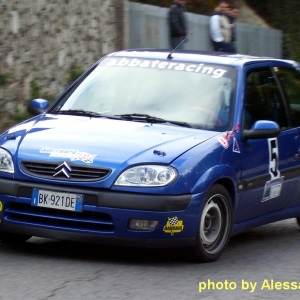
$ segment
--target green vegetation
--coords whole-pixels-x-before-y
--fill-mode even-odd
[[[69,85],[70,84],[76,80],[84,71],[82,67],[79,65],[77,61],[74,61],[70,66],[70,70],[67,84]]]
[[[42,92],[42,86],[41,86],[34,80],[30,82],[31,87],[30,98],[29,100],[28,98],[24,104],[24,106],[27,108],[31,100],[40,98],[47,99],[50,103],[54,101],[55,99],[55,97],[53,96]],[[25,111],[16,111],[12,118],[13,122],[16,124],[21,122],[33,116],[26,111],[28,110]]]
[[[9,82],[9,75],[7,74],[0,74],[0,87],[3,86],[7,85]]]
[[[15,124],[19,123],[25,120],[30,118],[31,117],[33,116],[31,115],[26,111],[22,112],[18,111],[13,115],[12,119],[14,123]],[[27,106],[29,103],[29,101],[27,101]]]
[[[291,58],[300,61],[300,52],[299,27],[298,20],[299,19],[300,1],[298,0],[263,0],[265,1],[257,0],[246,0],[246,3],[252,8],[269,24],[274,28],[282,30],[284,34],[283,47],[283,53],[285,58]]]
[[[35,80],[34,79],[31,83],[31,99],[36,99],[41,97],[41,91],[42,87],[37,84]]]
[[[17,106],[13,116],[9,117],[5,115],[5,103],[0,103],[0,118],[3,120],[0,124],[0,130],[1,132],[8,128],[29,118],[32,117],[26,110],[20,108],[19,110]],[[23,103],[23,107],[27,108],[31,100],[39,98],[47,99],[51,104],[55,99],[56,97],[43,92],[43,87],[36,80],[32,80],[30,84],[30,99],[28,99]],[[69,71],[66,77],[66,85],[68,85],[75,81],[84,71],[82,67],[77,63],[79,62],[75,61],[70,65]],[[3,88],[10,83],[10,76],[7,74],[0,74],[0,88]]]
[[[42,98],[42,94],[41,93],[42,87],[39,85],[37,83],[34,79],[30,84],[31,86],[31,93],[30,99],[26,100],[27,101],[23,104],[27,107],[32,99]],[[31,117],[33,117],[26,111],[28,110],[24,111],[21,112],[17,110],[13,116],[12,118],[14,122],[16,124],[25,120]]]
[[[27,102],[29,103],[31,100],[40,98],[48,100],[50,103],[54,101],[55,99],[56,98],[52,95],[47,94],[42,92],[43,87],[38,84],[34,79],[31,83],[31,87],[30,100],[29,98]]]
[[[31,85],[31,90],[30,97],[31,98],[26,101],[25,106],[28,106],[31,100],[34,99],[40,98],[47,99],[50,103],[54,101],[55,97],[52,95],[46,94],[42,92],[44,88],[35,81],[37,80],[33,80],[30,85]],[[70,65],[70,69],[69,73],[67,77],[67,82],[66,84],[68,85],[75,81],[83,72],[83,70],[81,66],[80,67],[76,60],[75,62],[74,62]],[[12,119],[14,123],[18,123],[23,121],[31,117],[31,115],[26,111],[24,112],[16,111]],[[0,78],[0,87],[2,82],[1,79],[1,75]]]

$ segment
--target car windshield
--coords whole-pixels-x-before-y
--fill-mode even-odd
[[[88,112],[90,117],[94,113],[100,116],[120,118],[125,120],[161,123],[166,122],[173,125],[185,125],[195,128],[221,131],[230,129],[234,104],[234,94],[236,73],[234,67],[213,64],[185,62],[175,62],[171,60],[155,60],[135,58],[115,57],[108,57],[103,60],[80,85],[75,87],[52,109],[51,113],[81,113]]]

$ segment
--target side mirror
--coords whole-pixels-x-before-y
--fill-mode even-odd
[[[31,101],[28,106],[28,112],[34,116],[38,115],[44,112],[48,109],[49,105],[49,102],[47,100],[43,99],[35,99]]]
[[[251,129],[243,131],[243,138],[244,140],[253,139],[258,139],[273,138],[278,136],[279,135],[281,131],[278,124],[276,122],[264,120],[259,120],[261,121],[256,121]]]

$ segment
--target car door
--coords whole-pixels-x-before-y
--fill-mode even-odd
[[[250,139],[246,141],[242,140],[239,145],[242,156],[242,165],[241,180],[238,186],[239,193],[238,212],[236,222],[240,222],[275,212],[286,208],[292,199],[293,195],[293,191],[297,184],[297,176],[294,172],[299,165],[299,160],[297,156],[299,149],[299,140],[295,139],[298,134],[298,129],[292,127],[290,119],[288,117],[288,108],[286,104],[284,95],[275,73],[275,67],[270,66],[264,67],[255,67],[246,69],[245,88],[243,112],[242,130],[250,129],[255,122],[259,120],[267,120],[274,121],[279,125],[281,132],[277,138],[261,139]]]
[[[296,161],[298,162],[298,167],[294,168],[293,172],[293,176],[299,178],[300,176],[300,68],[296,69],[295,67],[291,67],[277,66],[274,70],[281,86],[286,100],[289,112],[289,117],[295,132],[294,139],[296,149],[295,154]],[[300,205],[300,197],[298,196],[300,191],[300,183],[298,180],[298,184],[292,192],[291,191],[292,197],[288,207],[294,207]]]

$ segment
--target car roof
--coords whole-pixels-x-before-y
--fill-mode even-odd
[[[161,59],[163,60],[170,59],[178,61],[195,62],[197,61],[207,63],[215,63],[227,65],[240,66],[240,67],[256,62],[269,62],[271,61],[276,62],[286,63],[298,68],[299,65],[300,64],[292,60],[277,59],[270,57],[263,57],[253,56],[241,54],[234,54],[219,52],[192,51],[182,51],[177,50],[172,52],[172,50],[168,49],[128,49],[126,50],[122,50],[109,54],[109,56],[131,57],[149,59]]]

